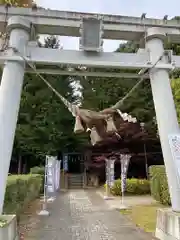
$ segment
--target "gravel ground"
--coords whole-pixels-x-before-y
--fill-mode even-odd
[[[50,212],[50,217],[39,217],[41,221],[33,228],[26,239],[27,240],[96,240],[119,240],[123,239],[130,240],[152,240],[153,237],[143,232],[137,228],[131,223],[122,215],[117,211],[110,208],[102,198],[92,190],[85,191],[83,190],[72,190],[65,193],[60,193],[56,200],[50,204],[48,208]]]

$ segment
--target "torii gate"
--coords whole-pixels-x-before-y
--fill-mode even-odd
[[[36,11],[29,9],[11,7],[8,12],[8,24],[7,29],[10,33],[9,48],[0,54],[0,64],[4,66],[0,89],[0,194],[0,213],[2,213],[3,204],[6,184],[12,151],[17,119],[19,110],[20,100],[25,70],[31,72],[31,69],[26,69],[26,64],[25,59],[32,64],[74,66],[84,65],[87,67],[96,67],[104,69],[109,68],[120,68],[140,69],[142,74],[149,72],[160,137],[167,175],[173,210],[180,213],[180,186],[178,180],[177,166],[172,155],[168,139],[169,134],[179,134],[179,128],[172,94],[170,85],[169,72],[173,67],[180,68],[180,57],[172,55],[172,51],[164,51],[163,42],[167,37],[173,42],[180,42],[180,23],[176,21],[146,19],[130,17],[79,13],[73,12],[65,12],[41,9]],[[69,50],[60,50],[40,48],[30,42],[33,30],[38,34],[46,34],[81,37],[81,51]],[[122,53],[109,53],[101,51],[102,45],[101,38],[109,39],[132,40],[140,40],[146,35],[145,47],[143,51],[134,54]],[[76,75],[83,74],[75,71],[69,73],[67,71],[48,69],[36,70],[41,73]],[[6,19],[5,7],[0,6],[0,30],[4,26]],[[116,77],[138,78],[138,74],[120,74],[116,73]],[[109,73],[96,72],[87,74],[89,75],[108,76]],[[147,74],[143,76],[147,78]]]

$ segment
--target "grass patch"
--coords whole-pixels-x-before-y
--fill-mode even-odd
[[[154,233],[155,231],[156,225],[157,209],[159,208],[163,208],[165,207],[159,204],[152,204],[150,205],[141,205],[134,206],[130,209],[124,210],[120,210],[121,214],[128,216],[128,218],[130,218],[132,222],[142,229],[147,232]]]

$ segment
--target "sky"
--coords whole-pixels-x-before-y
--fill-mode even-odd
[[[51,9],[65,11],[72,11],[83,12],[111,14],[140,17],[145,12],[147,17],[158,18],[162,19],[164,15],[168,15],[169,18],[180,15],[180,0],[148,0],[89,0],[62,0],[64,1],[58,0],[36,0],[37,4],[40,6]],[[79,42],[77,38],[63,37],[61,35],[60,40],[62,45],[64,49],[74,49],[79,50]],[[116,50],[119,45],[120,41],[114,41],[104,40],[104,51],[112,51]]]

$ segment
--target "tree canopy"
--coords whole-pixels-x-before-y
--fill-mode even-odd
[[[24,156],[31,155],[42,160],[46,154],[53,154],[57,155],[59,151],[67,150],[72,151],[76,150],[87,141],[81,136],[75,136],[73,132],[74,119],[57,96],[49,89],[41,79],[34,74],[25,73],[24,85],[21,99],[21,103],[15,138],[14,155],[20,154]],[[76,101],[76,97],[74,94],[74,87],[71,79],[69,76],[65,76],[43,75],[55,88],[58,91],[71,102]],[[57,37],[47,37],[45,43],[41,47],[59,48],[59,43]]]
[[[35,1],[31,0],[0,0],[0,5],[7,4],[11,4],[12,6],[23,7],[29,7],[33,5],[31,4]]]
[[[60,151],[75,151],[81,149],[88,144],[87,136],[81,135],[75,135],[73,131],[74,119],[63,104],[45,84],[45,83],[34,74],[27,73],[25,76],[24,85],[22,94],[20,111],[15,138],[14,151],[14,156],[21,155],[25,157],[30,156],[35,159],[42,160],[46,154],[56,154]],[[109,107],[115,104],[119,99],[123,98],[130,89],[135,85],[138,80],[131,79],[115,78],[86,77],[74,78],[67,76],[43,75],[59,92],[71,102],[81,101],[82,106],[94,110],[101,110]],[[148,133],[156,137],[156,127],[154,123],[155,114],[150,82],[149,80],[145,80],[132,95],[122,105],[121,110],[130,114],[135,117],[141,122],[145,122]],[[180,123],[180,81],[179,70],[172,73],[172,87],[179,121]],[[131,42],[127,42],[119,45],[117,52],[127,52],[132,53],[136,52],[139,46],[135,43]],[[56,37],[51,36],[46,38],[44,43],[39,44],[40,47],[59,48],[59,42]],[[173,49],[174,54],[180,55],[180,44],[172,44],[167,42],[164,48]],[[82,98],[75,94],[76,81],[80,82]],[[106,69],[108,72],[113,70]],[[127,73],[131,70],[125,70]],[[115,69],[112,71],[120,71]]]
[[[129,79],[111,78],[87,77],[84,79],[81,78],[82,92],[82,103],[84,107],[91,108],[97,110],[101,110],[109,107],[115,104],[119,100],[123,98],[126,94],[139,80]],[[150,82],[150,80],[144,80],[142,83],[124,103],[121,108],[122,111],[130,114],[138,119],[138,121],[146,123],[144,124],[149,134],[156,137],[156,126],[154,121],[155,115],[154,105],[153,100]],[[172,82],[172,90],[174,95],[176,108],[177,109],[178,117],[180,123],[180,106],[178,97],[180,93],[180,87],[178,79],[180,78],[180,70],[176,70],[171,74]],[[120,44],[116,51],[117,52],[136,53],[140,45],[131,41],[124,43]],[[173,44],[167,41],[165,44],[165,49],[172,49],[174,55],[180,55],[180,44]],[[131,70],[125,70],[125,72],[131,72]],[[179,19],[176,16],[175,19]],[[118,69],[113,71],[119,71]],[[110,72],[109,68],[107,71]]]
[[[85,79],[81,79],[82,90],[82,94],[83,98],[82,102],[85,107],[92,108],[97,110],[101,110],[109,107],[115,104],[119,100],[123,98],[130,90],[140,79],[135,80],[135,79],[111,78],[87,77]],[[155,114],[150,84],[150,80],[145,80],[138,88],[128,99],[124,101],[124,103],[121,108],[122,111],[130,114],[135,117],[141,122],[145,122],[147,127],[148,127],[148,131],[154,132],[155,127],[153,121],[152,121]],[[138,49],[137,45],[130,42],[119,44],[119,48],[115,51],[120,52],[134,52]],[[126,72],[130,72],[128,69]]]

